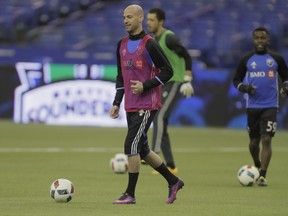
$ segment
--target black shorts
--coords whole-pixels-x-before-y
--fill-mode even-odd
[[[276,108],[266,108],[262,109],[254,108],[248,108],[247,111],[247,124],[248,122],[247,128],[250,138],[257,138],[264,134],[268,135],[272,137],[274,136],[277,128],[277,115],[278,109]]]
[[[147,134],[149,128],[157,111],[158,110],[142,110],[138,112],[130,112],[126,113],[127,122],[128,126],[128,132],[125,141],[124,151],[126,155],[135,155],[140,154],[141,159],[145,158],[148,154],[150,150],[148,143],[148,139]]]

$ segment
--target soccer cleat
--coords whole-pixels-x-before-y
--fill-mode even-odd
[[[178,169],[175,167],[174,169],[170,167],[167,167],[170,172],[175,175],[178,173]],[[159,173],[158,171],[154,170],[151,172],[151,174],[156,175],[160,174]]]
[[[267,182],[265,178],[266,177],[260,176],[258,180],[257,181],[258,186],[268,186]]]
[[[141,164],[144,165],[148,165],[145,160],[141,160]]]
[[[172,204],[176,199],[176,195],[179,190],[184,186],[184,182],[179,178],[177,183],[173,185],[169,185],[169,193],[168,198],[166,202],[168,204]]]
[[[128,194],[126,193],[124,193],[119,199],[114,201],[113,204],[134,204],[136,203],[136,199]]]
[[[168,167],[168,169],[172,174],[176,175],[178,173],[178,169],[175,167],[174,169],[170,167]]]
[[[151,172],[151,174],[156,175],[160,174],[159,173],[158,171],[154,170]]]

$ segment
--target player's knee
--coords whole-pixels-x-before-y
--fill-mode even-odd
[[[259,146],[260,142],[260,137],[258,138],[259,137],[255,138],[251,138],[250,141],[250,146]]]
[[[150,151],[149,147],[148,149],[145,149],[140,152],[140,156],[141,160],[145,158],[146,158],[147,154],[148,155]]]
[[[268,146],[271,145],[271,136],[269,135],[262,135],[261,139],[262,145]]]

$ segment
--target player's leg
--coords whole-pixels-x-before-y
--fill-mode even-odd
[[[249,151],[255,165],[259,170],[261,166],[260,155],[260,137],[261,139],[260,132],[260,110],[258,109],[247,109],[247,129],[249,134],[250,140],[249,147]]]
[[[141,159],[139,154],[141,150],[142,146],[147,145],[148,147],[148,141],[147,132],[155,115],[156,111],[143,111],[134,113],[130,116],[131,124],[128,125],[128,133],[125,142],[125,154],[128,155],[128,161],[129,165],[128,170],[129,178],[128,185],[126,191],[129,194],[134,197],[135,195],[135,190],[137,182],[140,169],[140,163]]]
[[[153,130],[152,138],[151,149],[158,154],[160,154],[161,150],[161,139],[162,137],[159,131],[159,127],[161,126],[161,121],[157,118],[161,118],[161,116],[159,116],[159,111],[158,111],[155,116],[153,122],[153,126],[152,130]],[[157,123],[160,122],[160,125]],[[160,138],[160,142],[159,140]],[[158,143],[157,141],[158,139]]]
[[[262,149],[261,154],[261,165],[260,176],[266,177],[266,173],[272,156],[272,151],[271,140],[272,140],[270,136],[268,135],[262,135],[261,138]]]
[[[154,169],[155,169],[161,166],[163,162],[163,161],[158,154],[151,150],[145,151],[148,152],[144,157],[145,162]]]
[[[179,93],[180,83],[176,82],[170,82],[165,84],[162,90],[162,96],[161,101],[163,106],[162,107],[158,112],[154,119],[153,132],[152,146],[152,150],[155,150],[156,153],[159,153],[161,148],[163,156],[167,166],[173,169],[175,169],[175,164],[172,151],[171,146],[170,140],[168,132],[168,125],[169,117],[175,105],[179,100],[181,98],[181,94]]]
[[[139,154],[141,147],[147,139],[146,133],[151,123],[156,111],[143,111],[139,112],[127,113],[128,132],[125,141],[124,151],[128,158],[129,167],[128,168],[128,184],[124,194],[117,200],[112,203],[116,204],[135,204],[135,191],[138,179],[140,168],[140,156]]]
[[[148,123],[146,128],[140,141],[141,145],[139,145],[140,149],[140,157],[146,161],[146,163],[150,165],[164,177],[168,183],[169,193],[168,198],[166,202],[171,205],[176,199],[176,195],[179,190],[184,186],[184,182],[170,172],[165,164],[158,154],[157,154],[149,148],[148,141],[147,133],[151,122],[149,122],[151,120],[152,122],[153,117],[152,115],[157,113],[151,110],[151,118],[148,120]]]
[[[168,204],[172,204],[176,199],[176,195],[179,190],[184,186],[184,182],[179,178],[172,173],[171,173],[158,154],[157,155],[154,151],[150,150],[148,154],[144,157],[144,159],[148,165],[149,164],[152,167],[165,178],[168,183],[168,198],[166,202]]]
[[[148,164],[157,171],[165,178],[168,183],[168,185],[173,185],[178,181],[178,177],[177,177],[169,171],[167,167],[164,163],[163,161],[158,154],[157,155],[154,151],[150,150],[146,157],[144,159],[146,162]]]
[[[261,117],[260,125],[261,129],[261,139],[262,149],[260,155],[261,153],[261,163],[260,178],[258,178],[262,181],[258,181],[258,185],[263,186],[267,186],[266,177],[266,175],[272,155],[272,136],[273,138],[276,132],[277,125],[276,120],[277,122],[277,109],[263,109]]]
[[[157,171],[165,178],[169,185],[171,185],[175,184],[178,180],[178,178],[168,170],[167,166],[165,165],[163,161],[158,154],[157,155],[154,151],[150,150],[146,157],[144,159],[146,162],[148,164]]]
[[[258,138],[250,138],[249,149],[251,155],[255,166],[256,167],[259,169],[261,168],[260,153],[260,137],[256,137]]]
[[[175,163],[175,161],[173,155],[172,148],[168,131],[169,118],[175,106],[181,98],[182,96],[179,91],[181,84],[177,82],[174,82],[169,91],[169,94],[162,107],[161,112],[164,108],[166,110],[164,114],[164,118],[163,124],[164,122],[164,128],[163,139],[161,145],[161,149],[164,159],[166,162],[166,164],[175,175],[177,173],[177,169]]]

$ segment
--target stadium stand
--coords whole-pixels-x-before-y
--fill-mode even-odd
[[[288,1],[284,0],[222,0],[218,1],[208,0],[158,0],[154,1],[140,0],[109,0],[12,0],[6,1],[0,0],[0,63],[6,63],[18,61],[45,61],[49,56],[49,61],[63,63],[69,62],[102,63],[115,64],[115,48],[118,40],[125,34],[123,26],[122,13],[123,8],[132,3],[140,4],[146,12],[153,7],[161,7],[167,11],[167,27],[172,29],[180,36],[182,41],[191,51],[192,55],[212,67],[234,67],[235,60],[243,54],[250,46],[251,31],[257,26],[262,25],[268,28],[272,34],[272,45],[287,56],[288,40],[288,25],[287,20]]]

